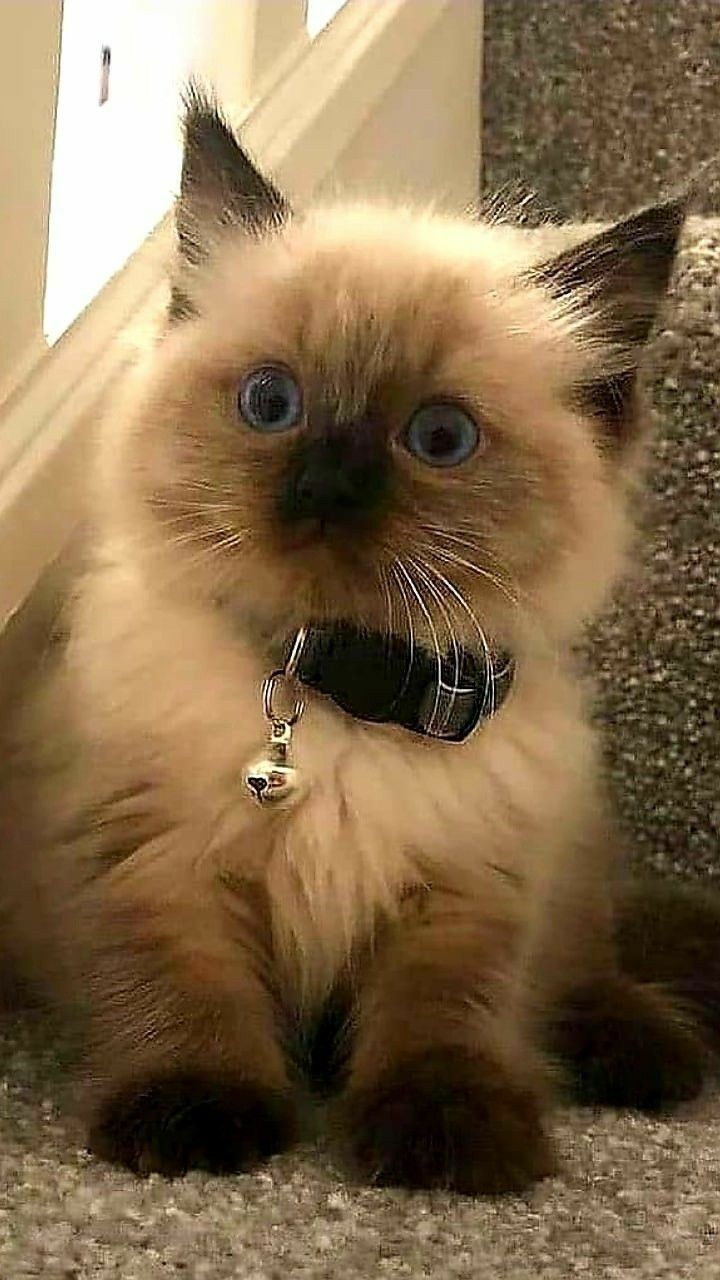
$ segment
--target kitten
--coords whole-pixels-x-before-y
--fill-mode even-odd
[[[97,473],[93,558],[77,587],[62,658],[28,716],[35,764],[19,766],[4,809],[6,846],[17,847],[19,823],[33,809],[39,828],[33,848],[23,843],[20,885],[6,887],[10,935],[35,939],[33,968],[61,999],[83,1004],[88,1028],[84,1094],[91,1150],[138,1171],[237,1170],[291,1143],[298,1130],[296,1050],[329,1008],[340,1009],[338,1126],[358,1171],[379,1181],[476,1193],[518,1190],[556,1167],[546,1116],[561,1056],[583,1099],[656,1108],[696,1094],[703,1078],[703,1038],[667,993],[621,974],[614,948],[611,894],[615,845],[585,693],[573,668],[572,647],[618,577],[626,550],[642,422],[637,367],[668,281],[684,216],[682,201],[651,208],[578,244],[556,246],[557,229],[531,232],[393,208],[352,206],[293,213],[284,197],[257,172],[213,104],[194,91],[188,100],[176,270],[168,325],[106,418]],[[293,732],[295,803],[273,804],[267,765],[248,787],[245,766],[266,751],[261,686],[307,628],[296,679],[278,682],[278,706],[301,692],[306,710]]]

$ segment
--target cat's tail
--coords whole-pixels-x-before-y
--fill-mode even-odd
[[[713,1048],[720,1053],[720,891],[698,884],[691,884],[656,878],[644,878],[631,882],[622,892],[617,911],[617,939],[622,970],[638,981],[663,984],[700,1021]]]

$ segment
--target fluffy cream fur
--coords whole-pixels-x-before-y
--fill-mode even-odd
[[[94,744],[115,790],[138,776],[158,773],[176,829],[188,828],[185,860],[171,844],[157,879],[187,877],[187,897],[209,893],[217,870],[262,878],[269,888],[275,929],[292,987],[304,999],[323,995],[344,960],[407,889],[455,871],[476,878],[482,900],[509,894],[497,866],[527,880],[526,902],[536,911],[546,893],[594,806],[596,754],[566,647],[612,583],[622,555],[625,529],[615,466],[597,451],[587,423],[562,405],[561,395],[582,368],[584,347],[549,297],[515,282],[528,252],[517,231],[355,207],[319,213],[274,240],[229,247],[202,286],[201,319],[160,337],[123,406],[107,415],[97,497],[98,565],[82,583],[68,659],[79,733]],[[242,769],[265,739],[259,691],[270,660],[244,624],[244,610],[285,631],[320,613],[387,625],[387,605],[371,563],[359,590],[356,566],[321,549],[319,561],[274,545],[245,451],[282,450],[285,443],[245,440],[223,393],[249,363],[270,358],[313,370],[320,362],[331,380],[353,371],[337,398],[344,409],[359,413],[378,381],[390,377],[465,396],[488,424],[488,453],[452,489],[460,561],[477,561],[469,532],[484,487],[498,471],[508,527],[495,529],[499,586],[461,563],[438,561],[493,637],[509,644],[519,659],[519,679],[504,713],[462,747],[425,743],[396,728],[362,725],[312,694],[295,742],[307,794],[298,808],[279,815],[255,808],[242,788]],[[451,553],[453,544],[422,532],[422,514],[433,524],[433,477],[410,477],[427,483],[426,510],[397,521],[397,554],[412,555],[435,542]],[[213,507],[213,485],[244,540],[225,553],[193,518],[196,506]],[[472,636],[472,626],[456,599],[446,597],[457,631]],[[236,611],[211,607],[218,594],[236,593]],[[222,458],[213,458],[212,431],[223,436]],[[398,466],[409,471],[421,466],[398,452]],[[400,596],[395,592],[396,625],[405,626]],[[449,495],[437,495],[443,521],[447,519]],[[416,608],[417,634],[428,629]]]
[[[114,1092],[117,1082],[199,1062],[283,1088],[286,1078],[268,992],[294,1018],[318,1009],[339,978],[365,964],[375,939],[429,901],[428,953],[413,924],[393,975],[376,981],[376,1030],[359,1033],[358,1062],[373,1063],[375,1039],[400,1022],[415,1043],[517,1044],[533,1016],[570,980],[592,979],[609,959],[607,872],[611,846],[594,737],[570,651],[619,575],[628,541],[629,462],[599,415],[581,407],[580,389],[636,367],[644,334],[622,317],[654,312],[662,284],[643,278],[644,236],[656,236],[666,278],[680,215],[658,215],[636,232],[621,229],[605,292],[572,261],[564,288],[530,268],[558,251],[556,231],[533,233],[397,209],[355,206],[274,219],[271,229],[225,226],[182,277],[182,322],[167,325],[106,414],[91,492],[92,552],[71,608],[68,641],[58,669],[29,717],[44,773],[42,797],[6,803],[6,843],[18,850],[17,812],[39,806],[40,829],[5,895],[15,937],[32,938],[52,981],[89,994],[96,1085]],[[303,796],[290,810],[257,808],[242,784],[243,768],[265,741],[259,689],[281,641],[306,622],[331,618],[405,634],[411,625],[419,642],[486,639],[513,652],[518,678],[501,712],[461,746],[418,739],[398,727],[363,724],[312,692],[294,738]],[[290,452],[305,432],[369,430],[371,422],[393,464],[393,493],[381,514],[362,531],[299,533],[278,519],[275,504]],[[416,407],[431,400],[460,402],[480,425],[481,448],[457,468],[429,468],[403,448],[402,433]],[[247,370],[266,363],[287,365],[304,390],[304,422],[289,433],[263,436],[238,416],[237,389]],[[498,1024],[480,1041],[481,985]],[[407,1023],[403,982],[421,1011]],[[138,1167],[146,1157],[122,1148],[119,1157]],[[212,144],[231,145],[211,118]],[[528,1177],[549,1167],[541,1150]],[[95,1148],[119,1153],[106,1134]],[[598,240],[599,273],[609,254]]]

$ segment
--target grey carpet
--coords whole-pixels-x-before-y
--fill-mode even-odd
[[[5,1280],[42,1276],[46,1280],[291,1280],[371,1280],[387,1276],[479,1280],[618,1280],[621,1276],[644,1280],[716,1280],[720,1272],[720,1108],[708,1100],[689,1109],[683,1121],[661,1121],[576,1110],[558,1116],[557,1133],[564,1164],[561,1176],[537,1188],[528,1198],[486,1202],[439,1194],[409,1194],[352,1187],[318,1148],[279,1158],[258,1173],[222,1179],[196,1173],[173,1183],[154,1177],[145,1182],[94,1162],[81,1147],[81,1136],[60,1107],[65,1085],[43,1028],[27,1022],[8,1027],[0,1043],[4,1080],[0,1097],[0,1276]]]
[[[490,190],[519,180],[536,190],[542,202],[564,220],[619,216],[684,184],[699,167],[719,153],[718,108],[720,93],[720,7],[717,0],[485,0],[484,165],[485,183]],[[710,213],[718,209],[715,189],[699,196],[696,211]]]
[[[657,410],[644,526],[633,573],[616,604],[594,633],[591,655],[599,686],[599,717],[605,731],[609,769],[616,805],[624,821],[628,846],[635,862],[661,872],[708,879],[720,877],[720,734],[718,724],[718,698],[720,691],[720,270],[720,220],[697,219],[688,227],[664,324],[653,344],[647,376]]]
[[[255,1280],[471,1277],[475,1280],[660,1280],[716,1280],[720,1275],[720,1099],[707,1098],[677,1120],[652,1121],[621,1114],[564,1111],[556,1124],[564,1163],[561,1175],[522,1200],[488,1202],[351,1187],[319,1147],[282,1158],[256,1174],[222,1180],[196,1174],[177,1182],[141,1181],[91,1161],[62,1103],[67,1086],[51,1031],[31,1018],[4,1026],[0,1040],[0,1280],[162,1280],[172,1277]],[[652,373],[662,417],[653,475],[647,576],[642,590],[630,592],[595,640],[603,686],[602,715],[611,729],[609,757],[620,803],[641,855],[661,868],[706,875],[717,872],[717,741],[713,734],[717,677],[717,599],[718,343],[717,280],[720,228],[709,226],[691,231],[666,329],[656,341]],[[714,0],[487,0],[485,101],[487,175],[494,184],[519,173],[566,216],[610,216],[651,197],[712,151],[718,110],[717,35],[720,7]],[[673,142],[668,145],[666,121],[673,114]]]
[[[634,859],[658,871],[709,878],[720,876],[720,752],[718,748],[717,703],[720,683],[720,224],[709,220],[691,225],[679,266],[673,300],[653,348],[648,373],[658,414],[643,540],[632,580],[596,633],[592,656],[600,684],[599,717],[605,728],[611,781]],[[530,222],[553,209],[565,218],[611,218],[672,193],[718,153],[718,113],[720,106],[720,2],[709,0],[486,0],[483,173],[486,190],[525,184],[538,198],[528,211]],[[692,197],[692,214],[720,213],[719,182],[708,177]]]

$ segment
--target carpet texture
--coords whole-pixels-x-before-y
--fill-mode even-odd
[[[708,878],[720,876],[720,759],[717,709],[720,669],[720,222],[696,216],[720,213],[720,190],[710,174],[693,193],[691,214],[669,307],[648,361],[648,378],[658,412],[642,539],[633,577],[595,633],[590,660],[599,682],[598,716],[605,729],[611,780],[633,858],[657,871]],[[720,4],[713,0],[485,0],[483,179],[486,190],[524,186],[537,197],[524,211],[530,224],[553,210],[564,219],[612,218],[675,192],[718,153],[717,121],[720,104]]]
[[[609,771],[616,807],[624,821],[628,847],[636,863],[663,873],[708,879],[720,878],[720,734],[718,724],[720,671],[720,220],[693,218],[687,227],[666,315],[651,347],[647,379],[657,413],[648,477],[648,495],[634,570],[613,608],[594,631],[589,655],[598,685],[598,717],[604,729]]]
[[[25,1021],[6,1028],[0,1042],[4,1081],[0,1098],[0,1276],[5,1280],[42,1276],[44,1280],[279,1280],[371,1280],[387,1276],[479,1280],[618,1280],[627,1276],[642,1280],[715,1280],[720,1274],[720,1099],[693,1105],[682,1120],[664,1121],[578,1110],[562,1112],[556,1124],[563,1172],[522,1199],[480,1201],[441,1194],[410,1194],[352,1187],[320,1149],[298,1151],[253,1174],[223,1179],[196,1173],[172,1183],[153,1176],[147,1182],[98,1164],[81,1147],[81,1136],[60,1109],[64,1082],[42,1027]]]
[[[485,0],[485,52],[483,166],[486,187],[491,190],[519,180],[537,192],[541,202],[563,220],[615,217],[680,187],[718,153],[718,102],[720,94],[720,9],[714,0]],[[718,210],[717,187],[706,187],[698,193],[696,211],[711,214]]]
[[[48,1025],[31,1016],[3,1024],[0,1034],[0,1280],[42,1276],[48,1280],[207,1280],[369,1279],[388,1276],[522,1280],[660,1280],[716,1280],[720,1275],[720,1097],[707,1097],[674,1120],[648,1120],[624,1114],[566,1109],[557,1118],[562,1173],[523,1199],[484,1201],[353,1187],[333,1166],[322,1146],[278,1159],[259,1173],[222,1180],[196,1174],[170,1184],[156,1177],[144,1182],[91,1160],[66,1109],[62,1049]],[[608,754],[616,793],[639,858],[663,870],[706,876],[718,874],[718,798],[716,699],[718,684],[718,463],[720,332],[718,305],[720,226],[707,221],[689,230],[671,306],[654,346],[650,372],[661,417],[651,477],[646,567],[594,637],[593,655],[601,680],[601,716],[608,730]],[[486,0],[485,150],[487,182],[493,186],[519,175],[568,217],[612,216],[655,196],[712,151],[720,101],[717,48],[720,7],[714,0]]]

